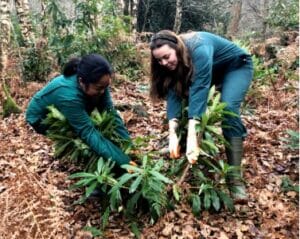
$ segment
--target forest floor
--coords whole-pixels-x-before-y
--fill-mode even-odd
[[[198,218],[193,215],[189,206],[183,203],[179,205],[172,211],[168,212],[153,225],[144,217],[137,216],[137,221],[141,227],[141,238],[155,239],[162,238],[239,238],[284,238],[295,239],[299,237],[299,195],[293,191],[283,191],[281,185],[283,179],[287,177],[295,184],[299,184],[298,173],[299,173],[298,152],[286,148],[286,144],[281,138],[287,137],[286,130],[291,129],[298,131],[298,82],[294,80],[288,80],[279,77],[273,86],[252,87],[247,98],[247,103],[244,110],[243,120],[248,130],[248,136],[245,142],[245,150],[243,162],[244,176],[247,182],[247,189],[250,199],[247,204],[242,205],[236,204],[234,214],[224,209],[219,212],[203,211]],[[74,168],[62,164],[53,158],[53,150],[51,141],[46,138],[35,133],[26,123],[23,113],[0,120],[0,239],[13,239],[72,238],[83,239],[93,238],[90,232],[83,230],[85,226],[99,227],[101,214],[101,205],[96,199],[87,201],[83,204],[75,204],[80,196],[80,191],[70,191],[69,187],[75,182],[68,179],[69,174],[74,172]],[[165,113],[164,103],[151,104],[147,91],[147,81],[131,82],[123,79],[112,85],[112,92],[115,104],[120,104],[129,106],[121,113],[132,137],[153,136],[146,150],[155,150],[160,149],[167,144],[167,126],[163,124]],[[131,230],[129,221],[121,215],[115,214],[110,217],[103,236],[97,238],[135,238]],[[25,87],[17,77],[12,80],[11,89],[13,96],[24,112],[30,98],[44,84],[28,83]],[[12,64],[10,71],[14,69]]]

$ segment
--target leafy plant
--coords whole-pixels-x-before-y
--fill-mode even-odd
[[[221,133],[220,129],[228,126],[221,124],[225,116],[237,117],[238,116],[234,113],[226,110],[226,103],[220,101],[220,92],[216,92],[215,86],[212,86],[209,92],[207,103],[207,108],[205,113],[198,119],[200,123],[196,127],[197,132],[198,132],[201,144],[200,146],[201,150],[201,155],[210,157],[211,156],[215,156],[219,151],[219,144],[227,144],[226,140]],[[178,131],[177,132],[179,136],[181,141],[180,145],[184,147],[186,146],[184,141],[186,137],[187,133],[188,122],[187,113],[188,109],[185,102],[183,104],[183,108],[182,117],[179,123]]]
[[[60,66],[64,65],[70,56],[81,56],[93,52],[100,53],[110,61],[118,73],[124,74],[133,80],[138,79],[142,72],[141,62],[137,59],[136,48],[132,40],[129,35],[129,24],[117,13],[116,2],[105,0],[100,2],[95,0],[91,1],[82,1],[74,0],[75,8],[75,17],[72,19],[67,18],[56,0],[48,0],[45,9],[41,18],[36,17],[37,23],[41,22],[43,27],[43,35],[49,39],[49,48],[56,58]]]
[[[209,92],[206,112],[202,116],[200,121],[200,125],[198,125],[197,129],[200,135],[201,143],[200,147],[201,147],[203,155],[207,155],[208,152],[212,155],[216,155],[219,151],[217,144],[227,144],[226,140],[222,135],[219,129],[229,126],[223,125],[221,127],[220,123],[224,120],[225,116],[236,117],[238,116],[234,113],[226,110],[226,103],[220,101],[221,96],[220,92],[216,92],[214,85]]]
[[[299,148],[299,132],[292,130],[289,129],[286,131],[289,137],[287,138],[280,138],[282,142],[283,141],[286,145],[286,148],[288,148],[292,150],[298,150]]]
[[[91,194],[96,188],[101,191],[109,203],[106,208],[105,214],[109,215],[111,211],[119,211],[122,207],[128,217],[129,217],[140,211],[143,207],[149,209],[151,217],[153,221],[163,214],[163,212],[166,208],[168,203],[166,186],[172,183],[172,181],[161,173],[164,164],[163,160],[153,161],[148,154],[143,157],[142,166],[122,165],[122,167],[131,173],[125,173],[118,177],[114,173],[114,164],[109,161],[105,161],[101,158],[98,159],[97,168],[95,171],[90,173],[84,172],[75,173],[70,176],[71,179],[81,179],[72,186],[72,188],[85,188],[85,193],[79,202],[82,202],[91,195]],[[102,227],[105,227],[106,221],[104,215],[103,218]]]
[[[141,167],[134,166],[130,165],[125,165],[121,166],[128,171],[132,171],[133,172],[124,174],[118,179],[118,183],[114,186],[112,188],[109,193],[111,196],[111,205],[115,207],[119,204],[122,199],[121,196],[120,189],[125,186],[129,188],[128,192],[129,194],[129,198],[126,205],[126,213],[131,215],[135,212],[138,207],[139,203],[144,198],[150,211],[151,218],[155,220],[162,215],[162,211],[166,208],[168,200],[167,199],[167,194],[166,185],[167,185],[173,182],[161,173],[160,172],[162,169],[164,163],[163,160],[152,161],[148,155],[145,155],[142,160],[142,163]]]
[[[53,106],[48,107],[49,112],[43,123],[48,126],[47,135],[50,139],[54,141],[55,157],[60,158],[64,160],[70,160],[74,162],[79,164],[85,162],[87,172],[88,171],[93,171],[96,167],[99,156],[79,137],[76,134],[68,122],[64,115],[60,112]],[[100,113],[96,108],[91,114],[91,119],[95,126],[101,133],[104,137],[109,139],[118,146],[125,152],[129,149],[129,142],[121,137],[119,135],[116,131],[116,126],[115,119],[113,111],[110,112],[104,111]]]
[[[144,210],[150,214],[152,223],[177,201],[189,201],[193,211],[198,216],[202,210],[212,210],[219,211],[223,206],[232,212],[234,210],[233,203],[229,192],[233,190],[228,183],[227,179],[233,177],[241,179],[238,168],[227,164],[221,160],[217,162],[214,158],[222,144],[226,142],[218,128],[222,127],[221,122],[226,115],[234,116],[236,115],[226,111],[226,104],[220,102],[220,95],[213,87],[209,93],[207,110],[201,119],[198,129],[205,143],[201,145],[202,151],[197,164],[191,167],[185,157],[179,160],[167,161],[160,159],[152,159],[157,157],[154,152],[141,153],[139,147],[144,147],[146,138],[137,138],[132,147],[137,149],[134,154],[136,165],[122,165],[123,171],[117,174],[113,163],[104,158],[94,157],[94,167],[90,167],[88,171],[75,173],[69,177],[78,180],[72,188],[84,188],[85,193],[80,202],[84,201],[95,189],[102,190],[104,201],[103,208],[106,208],[102,218],[102,229],[107,224],[110,213],[115,211],[122,212],[130,218]],[[74,142],[77,138],[71,131],[63,115],[53,107],[49,107],[50,112],[45,122],[50,126],[51,137],[59,143],[57,148],[59,154],[70,157],[75,150],[82,157],[82,152],[86,153],[90,160],[92,156],[88,148],[80,141]],[[113,119],[109,112],[100,113],[95,110],[91,115],[92,120],[97,128],[105,135],[116,143],[120,143],[113,129]],[[187,128],[187,118],[183,118],[181,122],[181,133]],[[137,227],[132,228],[138,233]],[[186,114],[186,106],[184,110]]]
[[[105,195],[108,191],[108,186],[113,186],[117,184],[118,183],[112,170],[114,166],[114,163],[109,160],[105,160],[101,157],[100,157],[97,162],[97,166],[96,170],[92,173],[84,172],[75,173],[70,176],[71,179],[81,179],[75,183],[71,188],[75,189],[76,188],[80,188],[84,187],[85,189],[85,194],[81,200],[79,201],[83,201],[90,196],[92,192],[96,189],[96,187],[100,189]]]
[[[196,127],[197,131],[200,136],[201,147],[200,155],[196,165],[189,169],[189,165],[186,160],[182,160],[170,165],[169,171],[171,176],[178,175],[182,172],[180,182],[179,184],[173,185],[173,195],[177,201],[182,197],[184,198],[183,191],[180,184],[183,180],[189,184],[187,191],[187,198],[191,205],[193,211],[197,216],[203,209],[206,210],[212,209],[219,211],[223,205],[227,208],[232,211],[234,210],[233,203],[229,192],[235,191],[235,188],[229,184],[228,179],[233,177],[238,180],[242,180],[237,167],[228,165],[228,164],[221,160],[217,162],[214,158],[219,151],[220,147],[228,144],[221,132],[221,127],[228,127],[225,125],[220,125],[226,116],[235,117],[238,115],[226,110],[226,103],[220,102],[220,93],[216,91],[215,87],[212,87],[209,92],[206,111],[199,120],[200,123]],[[184,117],[181,121],[179,133],[181,136],[186,133],[188,121],[187,116],[187,110],[186,106],[183,113]],[[190,175],[185,175],[188,171],[190,171]]]
[[[298,29],[299,19],[299,2],[296,0],[281,0],[277,1],[274,1],[269,12],[269,15],[267,19],[267,22],[272,26],[283,28],[284,30],[293,29]]]
[[[294,185],[288,177],[283,177],[282,180],[281,184],[281,188],[283,192],[294,191],[298,193],[299,193],[299,185]]]
[[[44,82],[48,80],[48,77],[50,73],[53,69],[53,59],[50,52],[48,48],[48,44],[46,40],[41,38],[38,41],[35,45],[27,49],[25,49],[22,56],[23,60],[21,64],[22,64],[23,74],[23,80],[26,81],[31,81]]]
[[[228,193],[230,189],[226,179],[230,176],[235,175],[238,177],[237,168],[229,165],[225,163],[221,160],[216,163],[216,165],[209,160],[203,159],[202,162],[207,166],[207,171],[200,170],[196,167],[193,168],[190,183],[191,183],[189,200],[192,206],[192,210],[195,215],[199,215],[203,208],[206,210],[213,209],[216,211],[220,210],[222,204],[231,211],[234,211],[233,201]]]

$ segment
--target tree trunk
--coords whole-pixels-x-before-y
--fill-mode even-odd
[[[233,37],[237,35],[239,28],[239,24],[241,17],[242,4],[242,0],[235,0],[235,2],[233,4],[231,13],[232,17],[230,22],[229,24],[228,31],[228,35],[231,37]]]
[[[263,14],[262,14],[264,17],[262,21],[263,21],[262,33],[264,37],[265,38],[266,38],[266,34],[268,25],[267,21],[267,17],[269,14],[269,0],[264,0],[263,7]]]
[[[0,78],[1,80],[5,78],[4,75],[7,66],[8,58],[8,53],[10,36],[11,30],[10,13],[9,4],[9,0],[0,0],[0,30],[1,28],[0,35]]]
[[[129,18],[128,23],[130,23],[131,28],[131,32],[135,32],[137,25],[136,27],[137,21],[137,0],[125,0],[123,1],[124,5],[123,8],[123,12],[124,16],[130,16],[130,20]]]
[[[17,0],[15,1],[16,5],[16,8],[17,14],[19,18],[20,27],[21,31],[25,46],[29,46],[33,43],[34,37],[30,20],[30,10],[28,0]]]
[[[174,25],[173,27],[173,31],[178,34],[180,32],[182,20],[182,8],[183,0],[176,0],[176,11]]]
[[[10,114],[15,113],[17,114],[22,112],[21,108],[19,107],[15,101],[11,96],[7,86],[3,79],[2,88],[5,95],[5,99],[3,105],[3,118],[8,117]]]
[[[142,14],[142,20],[141,18],[142,23],[141,25],[140,32],[144,32],[146,24],[147,24],[148,15],[150,8],[150,0],[139,0],[139,9],[143,9],[143,11],[139,11],[138,15],[139,14]]]
[[[130,0],[124,0],[123,3],[124,1],[123,14],[126,16],[128,16],[130,12],[129,9],[130,4]]]

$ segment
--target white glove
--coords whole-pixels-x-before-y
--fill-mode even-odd
[[[188,131],[187,140],[186,155],[189,162],[189,163],[193,164],[196,163],[197,160],[200,153],[200,146],[199,148],[200,141],[199,137],[197,135],[196,129],[196,125],[199,124],[199,121],[194,119],[190,119],[188,123]]]
[[[180,152],[179,139],[176,133],[176,131],[178,127],[178,120],[174,118],[174,119],[169,120],[169,146],[170,158],[175,159],[180,157]]]

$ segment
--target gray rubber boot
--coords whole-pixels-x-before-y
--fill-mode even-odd
[[[229,141],[230,147],[226,148],[226,154],[228,162],[229,165],[236,166],[238,167],[238,171],[236,176],[233,175],[228,177],[228,183],[230,186],[230,191],[231,195],[235,201],[246,201],[248,200],[248,196],[246,192],[246,188],[244,183],[242,179],[242,175],[240,167],[243,154],[243,139],[239,137],[235,137],[227,139],[228,143]]]

